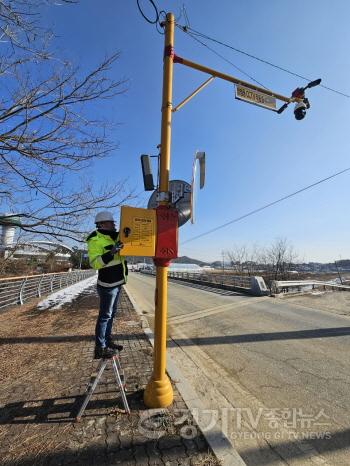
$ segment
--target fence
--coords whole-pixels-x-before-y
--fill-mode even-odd
[[[178,272],[168,271],[168,278],[192,282],[190,283],[202,284],[210,286],[235,291],[245,292],[254,295],[259,296],[267,294],[268,292],[266,285],[262,277],[250,276],[239,276],[226,274],[210,273],[200,273]],[[154,271],[142,271],[145,273],[154,274]]]
[[[314,280],[315,281],[305,280],[301,280],[299,281],[273,281],[271,285],[271,289],[273,294],[296,292],[294,293],[305,291],[317,289],[321,289],[326,290],[327,288],[335,290],[339,290],[350,291],[350,286],[345,285],[341,285],[330,282],[325,282]]]
[[[0,279],[0,309],[13,305],[22,305],[28,300],[36,297],[40,297],[83,280],[92,276],[96,273],[94,270],[80,270],[78,271],[46,274],[30,276],[14,277]]]

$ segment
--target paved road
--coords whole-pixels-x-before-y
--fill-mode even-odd
[[[267,297],[250,297],[219,290],[215,292],[170,281],[169,290],[169,311],[168,315],[169,355],[180,367],[208,409],[214,411],[207,417],[216,416],[223,429],[248,465],[310,465],[350,465],[350,362],[349,358],[350,340],[350,321],[348,316],[343,316]],[[131,273],[128,289],[141,309],[152,323],[154,291],[154,277]]]

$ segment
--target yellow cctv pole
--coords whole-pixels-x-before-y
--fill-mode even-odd
[[[147,407],[154,408],[161,408],[169,406],[173,400],[173,392],[171,384],[166,372],[166,339],[167,307],[167,263],[160,260],[156,263],[155,323],[154,330],[154,365],[152,377],[148,383],[144,393],[144,401]],[[163,72],[163,84],[162,107],[160,163],[159,194],[158,200],[159,205],[169,205],[169,183],[170,161],[171,134],[172,102],[173,61],[174,53],[174,26],[175,22],[173,13],[166,14],[165,29],[164,55]]]

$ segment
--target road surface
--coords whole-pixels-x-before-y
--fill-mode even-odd
[[[222,290],[211,290],[193,285],[169,281],[168,338],[168,355],[179,367],[208,410],[208,425],[214,420],[219,422],[225,435],[230,439],[248,465],[350,465],[350,361],[349,357],[350,341],[350,317],[296,304],[291,300],[281,300],[268,297],[252,297]],[[127,289],[153,327],[155,277],[131,272]]]

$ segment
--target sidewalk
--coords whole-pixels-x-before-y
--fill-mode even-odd
[[[98,300],[94,287],[89,287],[75,301],[58,310],[36,310],[36,303],[10,309],[0,315],[0,342],[1,346],[0,377],[0,464],[4,466],[61,465],[171,465],[213,466],[219,464],[209,449],[206,441],[193,422],[184,402],[174,386],[174,403],[169,409],[155,412],[145,408],[142,396],[144,388],[151,375],[153,350],[141,327],[140,320],[124,291],[121,297],[118,318],[115,326],[117,341],[125,347],[121,355],[121,364],[125,371],[128,399],[132,415],[126,415],[111,370],[105,371],[103,378],[91,400],[80,423],[72,422],[81,403],[86,386],[98,363],[93,357],[93,335],[97,312]]]

